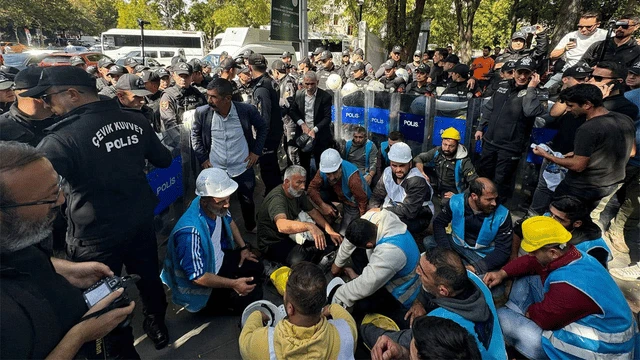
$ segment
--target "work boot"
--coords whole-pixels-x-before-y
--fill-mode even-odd
[[[143,328],[148,337],[152,340],[157,351],[167,346],[169,342],[169,337],[168,330],[164,322],[164,316],[158,315],[147,315],[144,320],[143,324]]]

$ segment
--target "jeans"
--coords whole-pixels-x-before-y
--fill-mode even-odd
[[[476,168],[479,176],[488,178],[494,181],[498,189],[498,194],[500,198],[500,202],[503,203],[512,196],[515,178],[515,174],[520,160],[521,154],[517,152],[512,152],[498,148],[486,142],[483,143],[483,149]]]
[[[256,227],[255,212],[255,205],[253,197],[255,186],[255,172],[253,168],[249,168],[242,174],[232,178],[238,185],[237,195],[240,205],[245,227],[247,230],[251,230]]]
[[[626,176],[624,186],[620,191],[624,191],[623,202],[616,216],[612,222],[609,230],[611,234],[616,235],[623,234],[626,243],[629,248],[630,259],[632,264],[640,262],[640,167],[628,165],[626,169]]]
[[[512,346],[528,359],[547,359],[548,357],[543,349],[541,340],[543,331],[536,323],[524,316],[529,306],[534,303],[539,302],[543,299],[543,288],[540,276],[527,276],[519,278],[513,282],[509,300],[504,307],[498,309],[497,312],[506,343]]]

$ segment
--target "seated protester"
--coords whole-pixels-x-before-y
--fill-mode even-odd
[[[420,283],[415,271],[419,258],[419,251],[414,239],[407,230],[407,226],[394,214],[385,210],[377,211],[371,210],[361,218],[352,222],[346,230],[345,241],[341,244],[331,271],[334,276],[340,275],[343,270],[353,280],[338,288],[332,300],[346,307],[354,306],[353,314],[358,324],[367,313],[378,313],[389,316],[402,328],[408,328],[409,323],[404,320],[404,315],[417,297],[420,290]],[[344,268],[350,257],[354,268]]]
[[[571,240],[568,242],[580,250],[592,256],[607,269],[607,262],[613,259],[611,251],[606,243],[603,239],[601,229],[592,221],[587,210],[582,202],[576,197],[569,195],[564,195],[553,199],[549,207],[549,211],[543,215],[551,217],[560,223],[565,229],[571,233]],[[514,224],[514,242],[517,242],[518,248],[522,238],[522,223]]]
[[[508,303],[497,311],[506,342],[526,357],[532,359],[568,359],[633,358],[634,346],[637,341],[638,332],[628,303],[620,289],[605,269],[593,258],[580,251],[574,246],[568,243],[572,236],[560,223],[550,217],[536,216],[524,221],[522,227],[523,233],[522,248],[531,254],[512,260],[500,270],[486,274],[483,281],[491,288],[508,278],[517,278],[513,284]]]
[[[372,140],[367,139],[366,128],[359,126],[354,130],[353,139],[346,142],[343,154],[344,159],[357,166],[358,169],[363,176],[368,185],[371,185],[371,182],[376,173],[378,157],[378,149]]]
[[[342,218],[339,233],[344,236],[347,226],[366,212],[368,202],[371,192],[369,186],[354,164],[341,158],[337,150],[333,149],[327,149],[321,155],[319,170],[309,184],[308,195],[323,216],[327,219],[334,220],[340,217],[339,209],[332,205],[334,201],[342,203]]]
[[[472,97],[477,97],[481,95],[481,92],[478,87],[476,82],[474,82],[474,86],[470,89],[468,86],[467,81],[469,78],[470,67],[465,64],[458,63],[446,71],[449,73],[450,79],[441,95],[450,95],[457,96],[462,101],[466,101]]]
[[[257,213],[257,236],[258,248],[265,258],[291,267],[301,261],[319,262],[324,254],[329,252],[342,241],[342,237],[336,232],[318,210],[314,207],[305,191],[306,171],[302,166],[292,165],[286,169],[283,184],[273,189],[264,199]]]
[[[210,168],[202,170],[196,181],[196,197],[175,226],[168,239],[166,256],[161,276],[162,280],[171,290],[173,303],[183,306],[190,312],[197,312],[204,309],[218,313],[222,309],[232,309],[234,313],[241,313],[247,305],[254,301],[262,299],[262,279],[263,267],[241,236],[239,231],[228,210],[230,196],[238,189],[238,184],[234,181],[221,169]]]
[[[433,227],[435,241],[430,241],[424,246],[428,248],[435,247],[451,248],[460,255],[467,268],[476,274],[482,274],[501,268],[509,259],[512,247],[512,223],[509,210],[503,206],[496,203],[498,194],[495,184],[486,178],[477,178],[470,183],[468,192],[453,195],[447,204],[443,205],[441,212],[434,218]],[[446,234],[446,228],[451,225],[451,235]]]
[[[442,136],[442,145],[420,154],[414,158],[415,166],[419,170],[429,179],[428,172],[435,178],[433,183],[440,197],[448,200],[452,195],[462,193],[467,189],[470,182],[478,178],[474,167],[470,160],[468,151],[465,146],[459,143],[461,137],[459,132],[455,128],[451,127],[443,131]]]
[[[483,359],[507,359],[503,336],[496,310],[490,291],[480,278],[465,268],[460,258],[455,252],[442,248],[433,248],[425,252],[420,258],[416,272],[420,279],[422,286],[419,296],[407,313],[407,317],[412,321],[413,336],[422,315],[426,314],[430,317],[436,317],[451,320],[463,328],[470,334]],[[379,348],[384,344],[378,340],[382,335],[405,348],[409,348],[412,338],[412,330],[388,331],[371,324],[361,325],[361,334],[365,344]],[[425,329],[426,332],[434,332],[436,329]],[[377,352],[372,348],[372,353]]]
[[[269,317],[260,311],[253,312],[248,318],[241,332],[239,340],[240,352],[243,359],[247,360],[290,359],[352,359],[357,343],[357,329],[355,321],[345,309],[336,304],[326,306],[327,281],[323,271],[319,266],[303,261],[293,266],[287,281],[284,302],[287,317],[279,322],[273,327],[266,327],[263,322]]]
[[[391,131],[388,136],[387,141],[381,142],[380,147],[379,157],[377,163],[376,175],[380,176],[386,167],[390,166],[390,163],[388,155],[390,148],[396,143],[400,142],[404,142],[404,135],[399,131]]]
[[[405,223],[412,234],[417,234],[427,229],[433,214],[433,206],[431,202],[432,190],[427,180],[417,168],[413,167],[411,149],[406,143],[396,143],[389,152],[390,166],[385,169],[372,194],[369,204],[369,208],[384,208],[394,213]]]
[[[482,360],[481,354],[472,335],[461,326],[451,320],[432,316],[422,316],[414,320],[411,332],[410,345],[409,349],[399,344],[386,335],[382,335],[372,349],[372,359],[383,359],[387,360],[404,359],[416,360],[441,359]]]

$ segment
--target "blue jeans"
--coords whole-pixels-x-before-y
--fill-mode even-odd
[[[543,298],[543,286],[540,277],[536,275],[534,276],[527,276],[519,278],[513,282],[509,299],[505,306],[497,310],[498,315],[506,343],[513,347],[523,355],[530,359],[547,359],[548,357],[543,349],[541,340],[543,331],[536,323],[524,316],[529,306],[535,303],[540,302]]]

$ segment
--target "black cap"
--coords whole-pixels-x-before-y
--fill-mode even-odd
[[[520,31],[516,31],[516,32],[512,34],[511,40],[520,39],[526,40],[527,39],[527,35],[524,32]]]
[[[187,63],[183,62],[179,62],[177,65],[173,66],[173,72],[179,75],[190,75],[194,72],[192,66]]]
[[[395,61],[390,59],[383,64],[385,70],[388,70],[396,67],[397,65]]]
[[[245,58],[249,58],[253,53],[254,55],[254,51],[250,49],[243,51],[243,57]]]
[[[422,56],[422,51],[418,50],[416,50],[413,55],[416,56]]]
[[[635,63],[630,67],[629,66],[628,72],[632,73],[636,75],[640,75],[640,61],[639,61]]]
[[[134,67],[140,64],[135,58],[131,57],[127,57],[124,61],[124,66],[130,67]]]
[[[397,45],[392,48],[392,53],[401,53],[402,51],[402,47],[398,45]]]
[[[317,47],[312,53],[314,56],[319,54],[323,52],[325,49],[322,47]]]
[[[500,69],[500,71],[505,72],[509,71],[514,70],[516,65],[516,61],[514,60],[508,60],[510,61],[506,61]]]
[[[562,77],[572,77],[576,79],[583,79],[589,77],[593,71],[593,69],[583,62],[580,62],[575,65],[568,68],[563,72]]]
[[[160,79],[164,78],[165,77],[169,77],[170,75],[170,74],[167,70],[163,68],[160,68],[155,71]]]
[[[192,66],[192,71],[195,72],[202,72],[202,67],[203,69],[202,63],[199,61],[195,62],[189,64]]]
[[[171,66],[172,68],[176,66],[179,63],[183,63],[186,61],[180,56],[173,56],[171,60]]]
[[[20,71],[18,68],[11,66],[6,65],[2,65],[1,67],[0,65],[0,74],[2,74],[9,79],[13,81],[13,78],[14,80],[16,74]]]
[[[104,57],[98,61],[98,67],[101,68],[106,68],[110,66],[115,64],[110,58]]]
[[[72,56],[70,59],[71,66],[74,66],[86,64],[85,60],[82,57],[78,56]]]
[[[350,51],[347,49],[346,49],[342,51],[342,55],[343,57],[346,56],[350,56]]]
[[[98,70],[96,66],[89,66],[86,68],[86,72],[93,76],[95,76],[97,74]]]
[[[531,57],[525,56],[517,61],[515,65],[515,69],[518,70],[525,70],[534,71],[536,67],[536,62]]]
[[[159,81],[160,77],[158,73],[154,71],[150,70],[143,70],[140,77],[142,78],[143,82],[150,82]]]
[[[247,74],[245,73],[250,73],[250,70],[248,66],[246,66],[242,65],[242,67],[241,65],[238,71],[239,74],[243,73]]]
[[[233,68],[238,68],[239,70],[240,66],[232,59],[233,58],[227,57],[220,63],[220,68],[225,71],[231,70]]]
[[[276,70],[281,73],[285,73],[286,71],[286,64],[281,60],[275,60],[272,64],[272,69],[275,70]]]
[[[149,67],[141,64],[134,67],[134,71],[135,73],[139,73],[145,70],[151,69]]]
[[[458,64],[459,62],[459,58],[458,56],[454,54],[449,54],[444,60],[444,62],[452,63],[454,64]]]
[[[465,64],[457,63],[459,64],[453,65],[455,66],[447,71],[451,73],[456,73],[460,75],[465,78],[467,78],[469,74],[470,68]]]
[[[23,97],[39,97],[45,93],[51,86],[80,86],[92,88],[96,86],[96,79],[89,74],[85,70],[72,66],[60,66],[58,67],[51,67],[45,68],[42,72],[37,85],[19,95]]]
[[[250,65],[265,66],[267,66],[267,62],[264,56],[260,54],[256,53],[254,53],[249,56],[248,61]]]
[[[365,64],[361,61],[357,61],[352,65],[351,69],[354,71],[360,70],[364,70],[365,68]]]
[[[10,88],[13,86],[14,82],[6,76],[2,74],[0,74],[0,90],[5,90]]]
[[[427,65],[423,63],[417,67],[415,71],[417,72],[428,73],[430,71],[430,67]]]
[[[356,54],[360,56],[364,56],[364,52],[363,49],[359,48],[358,48],[353,52]]]
[[[332,52],[328,50],[324,50],[320,55],[319,60],[323,61],[328,60],[333,58]]]
[[[136,75],[132,74],[125,74],[120,77],[115,86],[116,90],[124,90],[132,92],[135,96],[145,96],[153,94],[146,89],[143,79]]]
[[[14,80],[15,84],[15,89],[18,90],[29,89],[35,87],[38,83],[43,70],[43,67],[38,67],[32,66],[24,69],[19,72],[16,76]]]
[[[285,59],[283,58],[292,57],[291,53],[287,51],[283,52],[283,53],[280,58]]]
[[[122,75],[128,73],[128,70],[124,67],[120,65],[115,64],[109,69],[108,74],[111,75]]]

